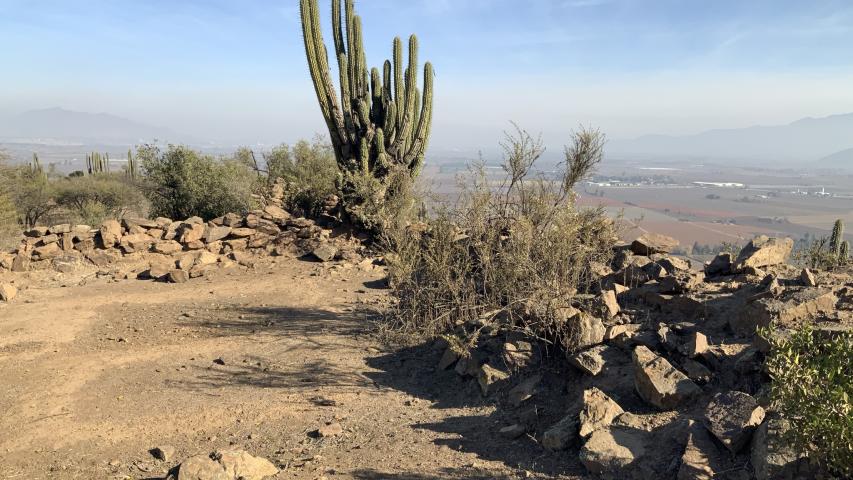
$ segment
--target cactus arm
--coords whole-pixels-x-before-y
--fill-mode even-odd
[[[432,64],[427,62],[424,67],[424,87],[422,105],[422,109],[416,132],[414,133],[411,145],[406,154],[405,163],[410,166],[410,171],[416,176],[419,172],[423,161],[424,153],[426,149],[431,127],[433,103],[433,84],[434,74]]]
[[[404,96],[403,71],[402,61],[402,43],[399,37],[395,37],[393,41],[393,50],[392,54],[394,77],[394,99],[398,107],[396,119],[396,130],[402,130],[404,104],[403,100]]]

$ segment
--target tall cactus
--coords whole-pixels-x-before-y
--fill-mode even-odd
[[[109,173],[110,167],[109,154],[102,154],[98,152],[93,152],[87,155],[86,159],[87,165],[87,171],[89,175],[104,173]]]
[[[832,254],[839,256],[843,240],[843,234],[844,226],[842,220],[838,219],[835,223],[833,227],[832,233],[830,239],[829,247]]]
[[[42,176],[44,175],[44,171],[41,163],[37,153],[33,153],[31,162],[30,163],[30,169],[32,173]]]
[[[358,176],[372,177],[384,181],[396,167],[404,167],[413,178],[420,173],[429,136],[432,116],[433,92],[433,67],[428,61],[424,66],[424,78],[422,95],[417,85],[418,67],[417,63],[418,43],[415,35],[410,36],[408,46],[408,64],[404,71],[402,45],[399,37],[394,37],[392,59],[384,61],[382,73],[376,67],[368,70],[363,44],[362,24],[359,16],[355,14],[353,0],[344,0],[344,11],[342,17],[341,0],[332,0],[332,26],[335,58],[339,67],[340,102],[330,72],[327,52],[322,34],[317,0],[300,0],[300,11],[307,60],[322,114],[326,122],[342,177],[344,194]]]
[[[132,151],[130,148],[127,153],[127,165],[125,173],[128,179],[135,182],[137,175],[137,162],[133,155]]]

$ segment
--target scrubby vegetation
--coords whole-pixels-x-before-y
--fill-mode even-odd
[[[584,129],[574,135],[571,146],[567,147],[558,182],[534,177],[533,166],[544,150],[541,140],[517,127],[503,142],[505,179],[497,188],[487,182],[482,167],[474,167],[457,205],[438,209],[427,224],[418,224],[402,230],[388,240],[392,252],[389,256],[390,280],[397,303],[387,322],[388,332],[413,340],[454,332],[455,327],[467,322],[483,325],[499,319],[505,324],[558,344],[572,351],[573,318],[567,318],[573,296],[593,284],[595,265],[608,263],[616,236],[616,224],[600,209],[580,209],[575,206],[573,187],[590,173],[601,160],[604,138],[598,131]],[[473,339],[461,338],[458,343],[465,344]]]
[[[849,262],[849,242],[843,239],[844,224],[843,226],[843,220],[839,219],[834,223],[832,232],[829,237],[824,236],[801,242],[797,245],[796,251],[794,257],[798,262],[812,268],[833,268],[847,265]]]
[[[763,331],[763,335],[770,339],[771,349],[766,365],[772,379],[772,398],[777,408],[792,424],[791,439],[800,451],[809,453],[811,458],[822,463],[845,478],[853,473],[853,457],[850,453],[853,449],[853,334],[848,332],[831,335],[826,332],[813,331],[810,326],[806,325],[789,338],[773,336],[769,330]]]

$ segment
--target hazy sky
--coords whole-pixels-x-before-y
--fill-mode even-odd
[[[493,145],[509,118],[546,135],[549,143],[559,143],[578,122],[599,126],[616,139],[650,133],[688,133],[710,128],[785,123],[798,118],[853,111],[853,2],[846,0],[362,0],[356,3],[364,22],[368,63],[378,67],[389,54],[393,35],[419,34],[422,58],[435,63],[436,85],[433,147],[445,149]],[[0,0],[0,113],[58,106],[76,110],[112,113],[200,137],[232,140],[291,141],[324,130],[307,71],[298,18],[298,0]],[[329,29],[329,0],[320,0],[323,19]]]

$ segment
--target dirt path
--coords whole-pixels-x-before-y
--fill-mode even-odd
[[[503,421],[489,402],[472,393],[470,383],[433,373],[437,353],[427,347],[385,353],[370,335],[370,305],[381,302],[385,291],[374,287],[383,272],[342,269],[291,259],[176,285],[136,281],[24,290],[13,304],[0,307],[0,479],[163,479],[167,470],[189,456],[225,447],[238,447],[267,458],[283,468],[276,478],[356,478],[360,479],[519,478],[576,472],[557,454],[543,454],[533,439],[510,441],[496,436]],[[309,432],[333,420],[344,426],[343,436],[316,440]],[[173,445],[177,451],[175,461],[159,462],[147,452],[157,445]]]

